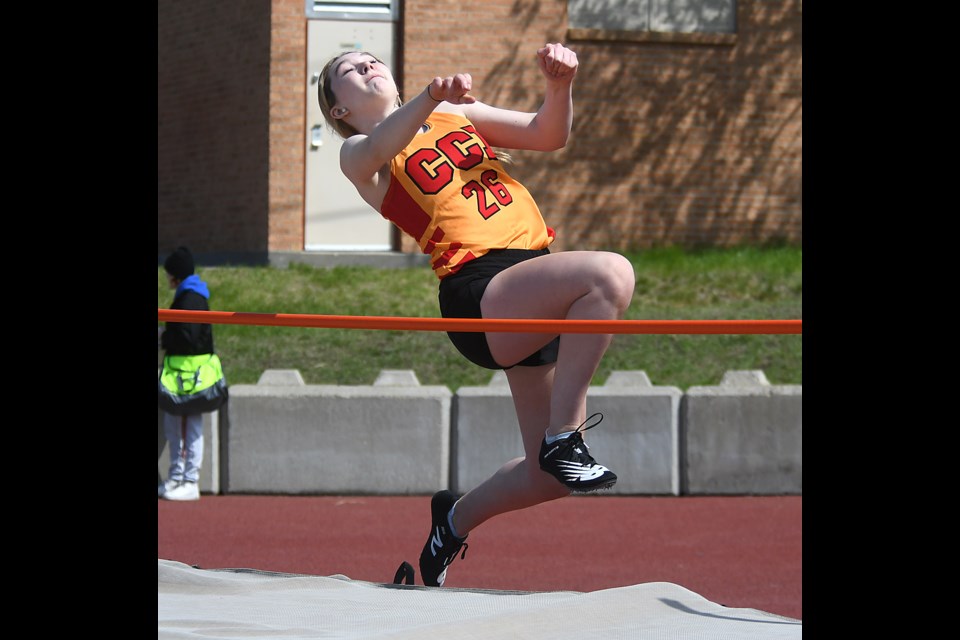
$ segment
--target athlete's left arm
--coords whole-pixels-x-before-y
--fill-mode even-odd
[[[494,147],[548,151],[559,149],[566,145],[572,125],[573,113],[572,84],[578,68],[577,56],[573,51],[559,44],[548,44],[537,51],[538,65],[546,81],[544,101],[536,113],[529,113],[497,108],[479,101],[459,106],[466,117],[471,120],[485,140]]]

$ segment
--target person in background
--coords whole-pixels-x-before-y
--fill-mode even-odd
[[[435,78],[405,105],[389,68],[371,53],[353,50],[333,57],[321,71],[317,98],[328,125],[344,138],[339,167],[365,201],[418,243],[439,279],[439,300],[442,317],[621,320],[632,298],[636,279],[631,262],[619,254],[602,251],[549,251],[556,232],[547,226],[531,193],[508,173],[499,148],[550,151],[566,146],[573,119],[572,84],[578,68],[577,54],[560,43],[547,43],[534,56],[546,86],[529,88],[545,97],[537,112],[521,112],[483,104],[470,93],[474,86],[470,73]],[[468,360],[482,367],[506,371],[526,455],[509,461],[485,481],[458,498],[447,490],[436,492],[431,501],[431,531],[419,558],[422,581],[427,586],[443,586],[449,563],[466,552],[466,535],[491,517],[569,495],[611,487],[618,477],[590,456],[581,434],[599,422],[586,417],[586,395],[591,381],[613,335],[486,332],[448,332],[452,343]],[[568,179],[558,167],[556,181]]]
[[[169,500],[184,501],[200,499],[199,478],[204,449],[203,413],[180,416],[164,413],[164,431],[169,447],[170,462],[167,480],[158,487],[158,497]],[[164,264],[170,288],[175,290],[171,309],[208,311],[210,293],[208,285],[196,275],[193,256],[188,248],[181,246],[169,255]],[[167,322],[160,338],[160,345],[167,355],[200,355],[214,352],[212,325],[207,323],[189,323]]]

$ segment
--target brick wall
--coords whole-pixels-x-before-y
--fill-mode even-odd
[[[273,0],[270,93],[270,181],[269,250],[274,251],[302,251],[304,247],[305,171],[305,107],[306,93],[305,76],[307,49],[306,35],[307,29],[303,0]]]
[[[158,5],[158,251],[162,257],[180,243],[187,243],[197,254],[218,251],[266,251],[268,242],[268,206],[270,51],[270,2],[264,1],[161,0]]]
[[[566,0],[489,0],[481,6],[456,0],[405,0],[399,71],[404,96],[414,95],[434,76],[466,71],[473,75],[477,98],[495,105],[534,110],[541,103],[543,83],[535,62],[535,50],[546,41],[562,41],[577,52],[581,65],[574,91],[575,117],[572,138],[564,150],[549,153],[515,152],[512,173],[532,190],[546,218],[558,232],[557,249],[590,248],[626,249],[668,245],[729,245],[778,241],[802,243],[802,13],[800,0],[738,0],[737,35],[733,43],[640,41],[572,38],[566,26]],[[213,0],[165,0],[158,5],[158,251],[162,256],[180,241],[189,244],[198,255],[303,250],[306,19],[302,0],[217,2]],[[412,241],[404,238],[404,251],[417,251]]]
[[[515,152],[512,173],[532,190],[548,223],[558,231],[557,248],[645,248],[658,245],[717,246],[778,241],[800,244],[802,237],[802,19],[800,1],[738,0],[738,32],[734,44],[714,44],[568,39],[565,0],[488,0],[479,13],[468,3],[435,0],[431,2],[407,2],[404,41],[404,95],[416,94],[434,76],[470,71],[478,99],[500,106],[534,110],[542,99],[543,82],[535,61],[535,50],[545,42],[562,41],[576,52],[581,65],[574,87],[575,121],[568,147],[552,153]]]

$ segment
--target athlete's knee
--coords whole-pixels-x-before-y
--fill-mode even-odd
[[[621,313],[628,307],[632,298],[635,286],[635,275],[632,263],[622,255],[610,252],[604,252],[601,259],[600,272],[602,276],[601,287],[604,295],[611,304]]]

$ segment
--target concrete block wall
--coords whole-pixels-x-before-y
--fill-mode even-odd
[[[450,489],[456,493],[461,494],[480,483],[495,472],[507,461],[525,454],[512,398],[505,372],[494,372],[488,386],[460,387],[454,397],[452,424],[456,425],[452,432]]]
[[[678,410],[682,393],[677,387],[654,387],[644,371],[613,372],[603,386],[590,388],[587,400],[587,416],[599,411],[604,416],[601,424],[583,434],[593,456],[618,474],[618,482],[607,494],[679,494]],[[501,371],[494,374],[487,387],[460,387],[455,395],[454,406],[451,490],[461,494],[486,479],[506,461],[525,455],[506,375]]]
[[[256,385],[231,385],[227,431],[221,436],[226,454],[224,487],[229,493],[330,494],[429,494],[448,484],[451,400],[452,394],[446,386],[421,386],[412,371],[384,371],[372,386],[305,385],[298,371],[266,371]]]
[[[206,444],[200,491],[208,493],[428,495],[444,487],[461,494],[486,479],[508,460],[524,454],[506,374],[496,371],[487,386],[461,387],[455,394],[444,386],[421,386],[413,371],[383,370],[372,386],[306,385],[297,370],[266,370],[256,385],[231,385],[229,402],[220,412],[205,415]],[[802,494],[802,385],[770,385],[762,371],[727,371],[719,386],[690,387],[685,393],[676,387],[652,385],[645,371],[616,371],[602,385],[589,388],[586,415],[601,411],[604,420],[584,436],[595,458],[618,473],[618,484],[601,495]],[[158,479],[167,472],[161,421],[158,451]]]
[[[718,387],[699,386],[688,389],[684,397],[681,411],[682,439],[685,444],[685,476],[682,489],[683,494],[802,494],[802,385],[771,385],[762,371],[727,371]]]

